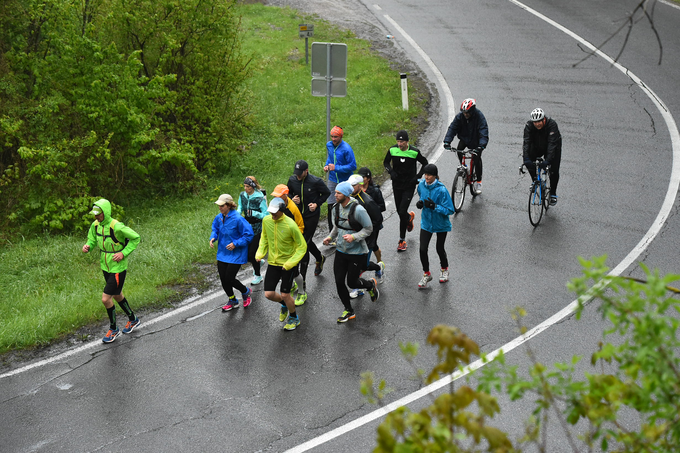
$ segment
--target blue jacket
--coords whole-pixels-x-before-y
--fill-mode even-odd
[[[423,207],[421,218],[421,229],[433,233],[446,232],[451,231],[452,227],[449,216],[455,213],[452,199],[446,187],[437,179],[431,185],[427,185],[424,178],[420,180],[417,190],[420,199],[424,201],[429,199],[435,202],[435,209]]]
[[[248,248],[249,243],[253,240],[254,234],[251,226],[236,210],[231,209],[225,217],[221,212],[217,214],[212,223],[212,233],[210,239],[217,239],[217,261],[232,264],[244,264],[247,262]],[[235,250],[229,250],[225,247],[231,243],[235,245]]]
[[[475,112],[468,121],[465,117],[462,112],[457,114],[449,126],[444,142],[450,144],[456,135],[468,148],[480,148],[485,149],[488,143],[489,137],[488,125],[484,115],[479,109],[475,108]]]
[[[332,141],[327,142],[326,146],[327,150],[327,160],[325,165],[334,164],[335,166],[335,170],[329,172],[329,180],[338,183],[348,180],[349,178],[357,168],[355,157],[351,146],[343,140],[340,143],[337,148],[335,148]]]

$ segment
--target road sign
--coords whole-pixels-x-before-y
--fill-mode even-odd
[[[347,93],[347,88],[346,80],[340,79],[330,81],[330,97],[346,97]],[[327,82],[324,77],[324,79],[312,79],[311,87],[313,96],[327,96]]]
[[[312,77],[317,78],[324,78],[328,75],[335,79],[345,79],[347,74],[347,45],[342,43],[326,43],[314,42],[312,45],[312,62],[311,67]],[[328,74],[328,44],[330,44],[330,62],[331,72]]]
[[[313,37],[314,35],[314,25],[312,24],[299,24],[299,38],[306,38]]]

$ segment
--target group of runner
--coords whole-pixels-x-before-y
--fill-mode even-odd
[[[328,182],[310,173],[308,162],[298,160],[287,184],[278,184],[271,193],[272,199],[268,204],[266,194],[254,176],[247,176],[237,202],[228,194],[222,194],[215,203],[220,211],[213,220],[209,246],[215,248],[219,278],[229,300],[221,307],[224,312],[251,305],[253,291],[236,278],[241,266],[249,262],[254,270],[251,285],[264,284],[265,298],[280,304],[279,320],[284,323],[284,330],[295,330],[301,323],[295,308],[307,302],[306,279],[311,254],[315,259],[315,276],[322,274],[326,258],[312,241],[320,219],[322,203],[327,202],[329,233],[322,244],[336,247],[333,270],[338,294],[344,309],[337,322],[344,323],[356,317],[350,301],[367,291],[374,302],[380,298],[378,283],[383,282],[385,267],[377,240],[386,207],[383,196],[368,167],[358,169],[352,147],[343,139],[344,131],[336,125],[331,131],[324,168]],[[428,250],[431,239],[436,234],[436,250],[440,263],[439,283],[445,283],[450,278],[445,244],[447,234],[452,228],[450,217],[455,212],[450,194],[439,180],[439,171],[417,148],[409,144],[408,132],[402,130],[396,133],[396,144],[389,148],[383,162],[384,167],[391,178],[395,204],[399,220],[398,252],[407,251],[406,233],[413,231],[415,211],[408,211],[414,194],[420,195],[415,207],[421,211],[419,251],[423,275],[417,286],[424,289],[433,278],[430,271]],[[141,324],[122,293],[127,267],[127,258],[141,240],[136,232],[111,217],[111,204],[102,198],[94,204],[91,214],[95,216],[82,251],[86,253],[96,244],[101,250],[100,264],[106,282],[102,297],[111,324],[103,342],[113,342],[121,332],[117,326],[114,299],[129,318],[122,333],[130,333]],[[551,183],[551,204],[556,204],[561,154],[561,136],[556,122],[538,108],[532,111],[524,129],[523,158],[532,178],[536,178],[535,158],[544,157],[542,164],[549,168]],[[482,153],[488,144],[488,125],[474,98],[463,100],[460,111],[449,125],[443,147],[450,150],[454,137],[460,139],[456,149],[460,160],[465,149],[472,150],[476,192],[482,191]],[[376,277],[365,279],[361,274],[372,270]],[[266,256],[268,260],[266,275],[261,275]],[[235,297],[234,288],[241,293],[241,302]]]

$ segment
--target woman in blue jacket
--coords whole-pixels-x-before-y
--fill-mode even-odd
[[[426,288],[432,277],[429,270],[428,247],[433,234],[437,233],[436,250],[440,260],[440,283],[446,283],[449,277],[448,260],[445,248],[445,242],[447,234],[452,228],[449,216],[455,212],[451,197],[447,189],[438,179],[438,168],[433,164],[428,164],[423,169],[423,177],[420,181],[417,190],[420,199],[416,204],[417,209],[422,209],[420,241],[420,258],[424,273],[418,288]]]
[[[234,294],[233,289],[239,290],[242,294],[244,308],[250,306],[252,290],[235,278],[241,266],[247,262],[248,246],[253,238],[253,230],[249,223],[236,211],[237,206],[230,194],[222,194],[215,203],[219,206],[220,213],[214,218],[212,225],[212,233],[210,239],[210,247],[215,248],[214,241],[218,242],[217,255],[217,266],[222,286],[229,299],[226,305],[221,308],[225,312],[239,307],[239,303]]]

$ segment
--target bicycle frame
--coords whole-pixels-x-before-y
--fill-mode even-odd
[[[461,162],[456,171],[451,191],[451,195],[456,213],[461,210],[465,197],[465,188],[468,187],[472,196],[476,197],[477,193],[474,187],[473,173],[474,165],[474,156],[470,150],[461,151],[455,150],[462,154]],[[468,155],[471,160],[468,167],[467,160]]]
[[[535,227],[540,223],[544,212],[549,209],[550,190],[549,183],[549,167],[541,168],[538,166],[544,160],[539,157],[534,162],[536,169],[536,181],[532,183],[528,205],[528,211],[530,223]],[[519,169],[521,175],[525,173],[523,169],[526,165],[524,163]]]

